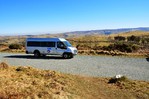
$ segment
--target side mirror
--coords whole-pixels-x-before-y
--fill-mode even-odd
[[[68,49],[66,48],[68,47],[65,46],[61,47],[61,49]]]
[[[62,44],[61,43],[60,48],[64,48],[64,45]]]

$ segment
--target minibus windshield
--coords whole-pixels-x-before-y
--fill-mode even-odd
[[[67,41],[64,41],[62,42],[66,45],[64,46],[71,47],[73,46]]]

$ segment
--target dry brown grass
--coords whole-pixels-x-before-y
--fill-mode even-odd
[[[59,73],[57,73],[54,71],[46,71],[35,69],[31,67],[13,67],[3,68],[8,65],[4,64],[6,63],[1,63],[0,66],[1,67],[0,70],[0,98],[18,99],[22,98],[26,99],[27,98],[42,98],[46,99],[51,97],[52,99],[54,98],[58,98],[60,97],[64,99],[68,97],[66,96],[70,96],[69,95],[68,93],[64,91],[65,85],[67,83],[65,80],[64,76]],[[61,80],[62,79],[64,80]],[[64,82],[66,83],[63,83]]]
[[[9,66],[5,63],[1,63],[0,66],[0,98],[3,99],[27,99],[25,98],[32,99],[40,99],[38,98],[47,99],[120,99],[118,98],[125,99],[134,99],[138,98],[147,99],[149,98],[149,82],[141,81],[134,81],[130,80],[122,81],[115,83],[108,83],[110,79],[111,78],[102,78],[86,77],[67,74],[64,74],[53,71],[47,70],[41,70],[30,67],[26,67],[22,66],[18,67],[13,66]]]
[[[121,33],[115,34],[111,34],[112,37],[117,36],[122,36],[126,37],[134,35],[137,36],[149,36],[149,32],[139,31],[132,31],[130,32]]]
[[[23,47],[20,49],[9,49],[8,45],[0,45],[0,52],[4,52],[17,53],[24,53],[25,51],[25,47]]]
[[[137,31],[132,31],[130,32],[122,33],[107,35],[82,35],[78,36],[72,35],[74,36],[68,36],[68,41],[70,41],[73,46],[78,48],[79,52],[79,54],[96,55],[103,54],[105,53],[107,55],[129,55],[143,56],[147,55],[149,51],[148,48],[149,48],[147,44],[144,46],[147,48],[143,48],[144,45],[139,44],[141,48],[137,51],[132,53],[120,53],[118,52],[110,54],[112,52],[106,52],[104,48],[102,48],[111,45],[109,44],[114,44],[114,37],[117,36],[122,36],[126,37],[131,36],[133,35],[142,37],[149,38],[149,32]],[[0,52],[16,52],[20,53],[25,52],[25,48],[24,48],[20,50],[11,50],[8,48],[9,44],[15,43],[24,44],[26,36],[22,36],[22,37],[17,36],[15,37],[8,37],[0,38],[0,40],[5,41],[1,44],[5,44],[5,46],[0,46]],[[35,37],[55,37],[62,36],[62,34],[49,35],[47,34],[48,35],[44,35],[32,36]]]

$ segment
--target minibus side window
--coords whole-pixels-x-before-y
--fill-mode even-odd
[[[55,47],[55,42],[47,42],[47,47]]]
[[[33,41],[28,41],[27,44],[27,46],[34,47],[55,47],[55,42],[45,42]]]
[[[35,47],[40,46],[40,42],[30,41],[28,43],[27,41],[27,46]]]
[[[66,49],[66,46],[62,43],[64,42],[57,42],[57,48]]]
[[[47,42],[40,42],[40,46],[43,47],[47,47]]]

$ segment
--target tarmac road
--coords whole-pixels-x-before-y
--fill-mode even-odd
[[[71,59],[63,59],[60,57],[47,56],[42,58],[34,58],[34,56],[33,55],[21,54],[3,53],[0,53],[0,62],[5,61],[3,62],[7,62],[9,65],[16,66],[30,66],[46,70],[53,70],[61,72],[66,73],[81,75],[85,76],[102,77],[112,77],[118,74],[124,75],[131,79],[138,80],[142,80],[149,81],[149,59],[147,58],[135,58],[131,57],[113,56],[92,56],[78,55]]]

